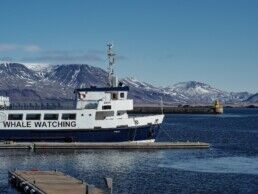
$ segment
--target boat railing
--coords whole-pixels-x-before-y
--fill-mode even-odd
[[[76,109],[76,107],[74,101],[38,101],[34,102],[14,102],[10,104],[10,106],[1,108],[2,110],[6,109],[4,110],[69,110]]]

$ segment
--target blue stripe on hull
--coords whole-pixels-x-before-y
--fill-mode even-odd
[[[37,141],[60,142],[66,141],[89,142],[114,142],[133,141],[146,140],[155,139],[158,133],[159,129],[159,125],[151,125],[153,126],[147,125],[149,126],[143,126],[135,128],[128,128],[106,129],[99,129],[89,130],[85,129],[81,130],[76,129],[64,130],[0,130],[0,140],[4,140],[21,141],[25,142],[28,141]]]

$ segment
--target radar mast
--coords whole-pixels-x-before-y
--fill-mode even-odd
[[[115,60],[115,55],[116,55],[113,51],[112,49],[113,45],[114,44],[109,43],[107,45],[108,47],[107,54],[109,62],[108,71],[108,86],[111,87],[116,87],[117,85],[117,79],[114,75],[113,64],[114,66]]]

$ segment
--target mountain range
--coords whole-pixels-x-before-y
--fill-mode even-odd
[[[56,65],[42,64],[14,63],[0,63],[0,95],[6,95],[10,97],[11,101],[22,101],[39,100],[52,99],[65,100],[74,98],[73,89],[94,86],[106,86],[107,80],[107,72],[101,68],[83,64]],[[246,92],[228,92],[213,87],[207,84],[195,81],[180,82],[171,86],[161,87],[154,86],[146,82],[136,80],[138,79],[126,77],[119,80],[130,87],[129,97],[133,98],[136,104],[159,104],[163,100],[164,104],[175,105],[184,104],[195,105],[210,105],[214,100],[219,99],[225,104],[243,104],[258,103],[258,94],[253,94]]]

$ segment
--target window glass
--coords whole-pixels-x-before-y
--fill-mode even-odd
[[[8,120],[22,120],[23,118],[23,114],[9,114],[8,116]]]
[[[26,116],[26,120],[40,120],[41,116],[41,114],[27,114]]]
[[[120,93],[120,98],[124,98],[124,93]]]
[[[58,120],[58,114],[45,114],[44,116],[44,120]]]
[[[106,105],[102,106],[102,109],[105,110],[111,109],[111,105]]]
[[[126,113],[126,111],[117,111],[117,116],[120,116]]]
[[[114,116],[114,111],[99,111],[97,112],[96,113],[96,120],[103,120],[107,118],[107,117],[111,117]]]
[[[62,119],[65,120],[75,120],[76,118],[76,114],[70,114],[66,113],[68,114],[62,114]]]
[[[97,109],[98,103],[90,103],[86,105],[85,104],[85,109]]]
[[[112,99],[117,99],[117,93],[112,93]]]

